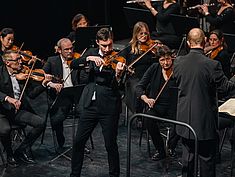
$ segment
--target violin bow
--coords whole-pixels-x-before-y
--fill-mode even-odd
[[[173,73],[172,71],[168,78],[165,82],[163,86],[162,86],[155,99],[154,100],[155,102],[153,103],[157,103],[156,102],[159,98],[161,94],[166,86],[170,79],[173,74]],[[150,106],[148,110],[152,109],[150,108]]]

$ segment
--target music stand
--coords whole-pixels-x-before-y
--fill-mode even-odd
[[[80,52],[87,48],[96,47],[97,47],[96,40],[96,35],[98,31],[102,28],[109,28],[111,31],[111,29],[110,25],[99,25],[101,26],[97,26],[79,27],[77,28],[75,34],[75,42],[74,47],[75,45],[75,50]]]
[[[143,21],[143,22],[147,23],[147,24],[149,28],[150,32],[155,31],[156,25],[156,23],[154,17],[149,10],[143,9],[134,8],[130,7],[123,7],[123,9],[129,29],[133,29],[134,25],[139,21]]]
[[[198,19],[195,17],[184,16],[182,15],[171,14],[171,21],[174,27],[175,31],[177,35],[177,36],[181,36],[183,37],[179,48],[177,53],[177,57],[183,46],[183,45],[186,41],[186,36],[191,29],[194,28],[199,28],[200,26]]]
[[[76,106],[78,103],[80,99],[82,92],[84,88],[85,84],[81,84],[83,85],[79,85],[72,87],[63,88],[59,94],[56,98],[51,107],[49,111],[55,108],[57,108],[63,106],[67,104],[71,104],[72,102],[72,116],[73,120],[72,129],[72,133],[73,133],[72,137],[73,141],[75,137],[75,129],[76,111]],[[51,160],[49,161],[52,162],[61,157],[62,156],[69,160],[71,160],[72,159],[65,154],[70,151],[72,149],[72,145],[71,147]],[[56,148],[56,144],[55,143],[56,141],[54,139],[54,145]],[[52,137],[54,138],[54,136]]]

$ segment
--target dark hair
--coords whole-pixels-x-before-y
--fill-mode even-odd
[[[107,41],[109,39],[113,39],[113,35],[112,31],[108,28],[102,28],[97,32],[96,36],[96,40],[98,41],[100,40]]]
[[[88,22],[88,20],[85,15],[84,15],[80,13],[76,15],[75,15],[72,20],[72,29],[75,31],[77,27],[77,23],[83,18]]]
[[[9,34],[14,34],[14,30],[11,28],[3,28],[0,33],[0,36],[4,37],[3,38],[7,36]]]
[[[175,53],[175,51],[170,49],[168,46],[164,45],[160,46],[157,47],[156,56],[158,59],[164,56],[168,55],[172,56],[173,53]]]
[[[216,30],[213,30],[209,33],[209,38],[210,36],[210,35],[215,34],[222,43],[222,44],[226,49],[227,47],[227,45],[225,41],[224,40],[224,35],[222,31],[218,29],[214,29]]]

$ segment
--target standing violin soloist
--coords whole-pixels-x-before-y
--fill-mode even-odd
[[[116,68],[109,66],[104,66],[105,62],[103,58],[108,56],[112,53],[113,47],[113,33],[107,28],[102,28],[97,32],[96,39],[96,43],[98,44],[98,48],[91,48],[78,60],[72,61],[71,68],[78,69],[83,65],[89,64],[89,80],[83,91],[80,101],[81,111],[76,135],[73,146],[72,159],[72,168],[71,177],[80,177],[84,158],[84,148],[87,141],[92,132],[99,122],[101,124],[103,136],[104,136],[105,146],[108,155],[109,171],[109,177],[119,177],[120,173],[120,167],[118,147],[117,143],[118,125],[121,107],[121,98],[120,89],[123,89],[123,85],[121,81],[121,73],[124,68],[124,63],[120,62],[117,62]]]

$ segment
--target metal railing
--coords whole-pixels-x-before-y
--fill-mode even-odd
[[[193,128],[189,125],[183,122],[181,122],[173,120],[163,118],[150,115],[141,113],[136,114],[132,115],[128,123],[128,127],[127,142],[127,166],[126,177],[130,177],[130,164],[131,160],[130,156],[131,152],[131,126],[133,121],[138,117],[144,117],[157,120],[160,121],[162,121],[174,124],[183,126],[188,128],[193,134],[195,138],[195,155],[194,172],[194,176],[197,177],[197,173],[198,165],[197,166],[198,160],[198,139],[196,134]]]

